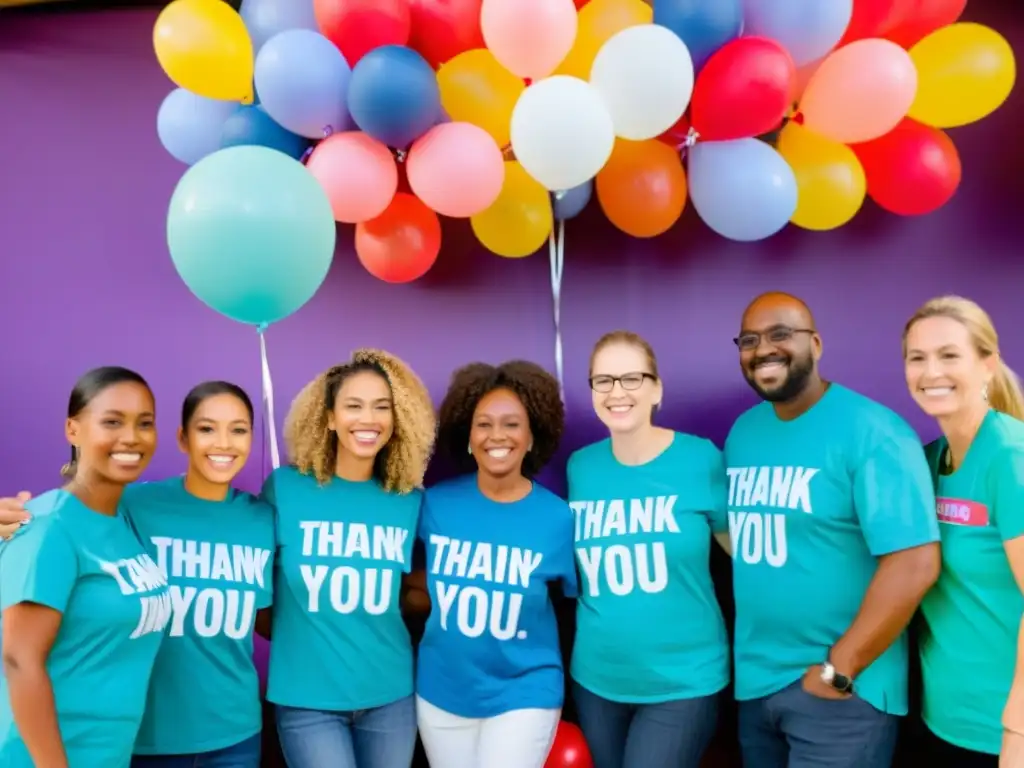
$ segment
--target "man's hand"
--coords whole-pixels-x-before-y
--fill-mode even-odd
[[[7,540],[24,524],[30,520],[30,516],[25,510],[23,505],[32,498],[31,492],[23,491],[13,498],[0,498],[0,539]]]
[[[827,684],[820,678],[823,671],[822,665],[814,665],[808,669],[803,677],[801,684],[804,691],[817,698],[839,700],[848,698],[853,694],[840,692],[831,686]]]

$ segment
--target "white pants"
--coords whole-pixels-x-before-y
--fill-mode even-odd
[[[416,702],[419,731],[431,768],[543,768],[553,743],[561,712],[557,709],[528,709],[514,710],[494,717],[477,719],[457,716],[432,705],[418,696]]]

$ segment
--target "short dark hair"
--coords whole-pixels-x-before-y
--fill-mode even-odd
[[[134,371],[120,366],[103,366],[89,370],[76,381],[69,398],[66,416],[70,419],[78,417],[98,395],[112,386],[123,383],[134,383],[143,386],[152,394],[149,384],[141,375]],[[77,452],[72,445],[70,461],[61,469],[61,475],[66,479],[73,478],[77,470]]]
[[[524,476],[533,477],[547,464],[557,451],[564,428],[565,415],[558,382],[552,375],[535,363],[516,360],[496,366],[483,363],[473,363],[456,370],[440,408],[438,445],[464,471],[475,471],[476,463],[467,451],[473,416],[480,401],[487,394],[498,389],[507,389],[516,395],[526,410],[533,439],[533,448],[525,455],[522,471]]]
[[[254,408],[248,395],[240,386],[226,381],[215,380],[201,383],[192,388],[188,393],[183,401],[181,413],[181,427],[186,430],[200,405],[206,400],[212,397],[225,394],[233,396],[241,402],[247,410],[251,424],[254,420]]]

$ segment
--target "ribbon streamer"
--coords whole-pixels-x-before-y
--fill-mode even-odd
[[[265,332],[267,327],[264,323],[258,327],[257,331],[259,336],[261,360],[262,395],[265,423],[264,436],[269,445],[271,458],[271,465],[272,469],[280,468],[280,460],[276,429],[276,422],[274,406],[273,383],[268,358],[265,337]]]
[[[560,219],[557,223],[557,229],[553,229],[549,237],[549,256],[555,340],[554,354],[556,375],[563,404],[565,401],[563,349],[561,319],[560,313],[561,305],[561,294],[564,260],[564,249],[565,223]]]

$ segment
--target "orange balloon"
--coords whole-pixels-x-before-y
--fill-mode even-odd
[[[375,277],[389,283],[408,283],[421,277],[435,264],[441,245],[441,226],[437,214],[412,194],[398,192],[385,211],[375,218],[357,224],[355,231],[355,249],[360,263]]]
[[[639,142],[617,139],[610,159],[596,177],[596,192],[602,209],[609,220],[620,230],[634,237],[645,238],[655,237],[670,229],[681,216],[687,200],[687,182],[679,152],[656,138]]]

